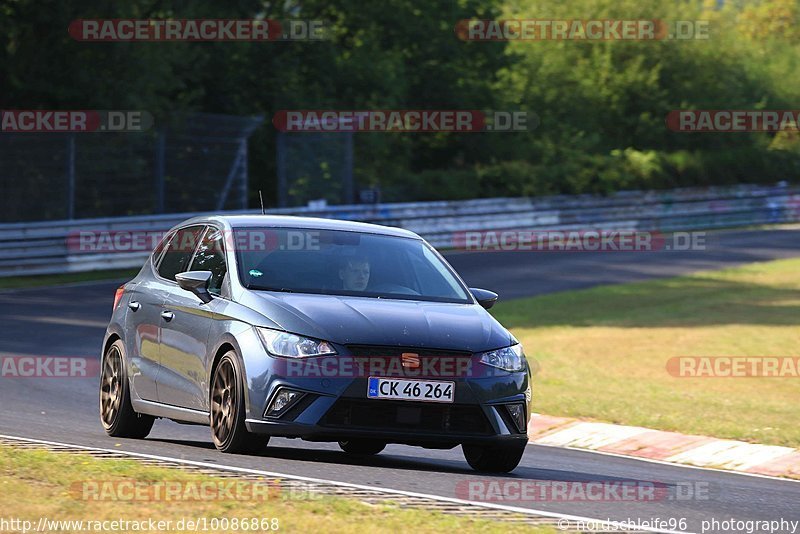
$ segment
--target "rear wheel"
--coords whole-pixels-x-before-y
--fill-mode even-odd
[[[508,444],[488,446],[480,445],[471,445],[465,444],[461,446],[466,460],[471,467],[477,471],[505,473],[513,471],[517,467],[520,462],[525,450],[526,442],[519,444]]]
[[[385,449],[386,443],[380,441],[364,439],[359,439],[357,440],[339,441],[338,443],[341,449],[346,452],[351,454],[370,455],[374,455],[379,453]]]
[[[141,439],[146,437],[151,431],[155,418],[149,415],[139,414],[133,410],[130,398],[129,387],[124,359],[124,346],[121,340],[117,340],[108,349],[103,358],[103,366],[100,389],[100,411],[101,421],[107,434],[113,437],[134,438]]]
[[[249,433],[245,426],[245,407],[242,375],[235,352],[230,351],[224,355],[216,366],[212,381],[211,396],[211,428],[213,441],[218,450],[228,453],[252,453],[264,450],[270,438]]]

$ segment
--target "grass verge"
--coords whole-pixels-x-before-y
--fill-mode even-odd
[[[160,483],[182,483],[180,492],[171,495],[191,495],[188,488],[198,488],[200,484],[225,484],[231,480],[173,469],[147,466],[132,460],[102,460],[86,455],[57,454],[45,451],[21,450],[0,445],[0,519],[18,519],[31,521],[35,529],[41,517],[56,521],[146,521],[151,518],[157,521],[171,521],[169,532],[183,532],[191,529],[178,529],[179,521],[205,519],[209,529],[214,519],[258,520],[259,532],[261,519],[276,520],[280,532],[356,532],[367,529],[371,532],[456,532],[473,531],[502,533],[511,532],[552,533],[552,529],[477,520],[421,510],[400,509],[390,504],[374,506],[343,498],[310,498],[306,495],[295,495],[238,491],[224,498],[202,499],[151,498],[165,493],[141,491],[139,499],[130,499],[135,493],[121,489],[120,483],[136,482],[139,489],[155,488]],[[114,532],[152,531],[129,525]],[[59,532],[79,532],[77,525],[67,526]],[[217,531],[246,531],[230,527],[218,527]],[[57,530],[51,522],[48,532]],[[241,499],[256,494],[259,498]]]
[[[535,359],[540,367],[534,382],[534,410],[544,414],[583,418],[776,445],[800,447],[800,427],[797,423],[797,407],[800,403],[800,377],[680,378],[667,373],[666,363],[671,357],[756,356],[800,357],[800,259],[751,264],[743,267],[647,282],[608,286],[499,303],[492,313],[524,343],[529,358]]]

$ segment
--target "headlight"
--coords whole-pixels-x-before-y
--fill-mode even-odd
[[[267,351],[272,355],[293,358],[302,358],[337,354],[332,345],[326,341],[316,340],[281,331],[258,327],[256,329]]]
[[[521,371],[525,369],[525,357],[521,344],[515,344],[515,345],[505,348],[487,352],[482,354],[480,359],[481,363],[512,372]]]

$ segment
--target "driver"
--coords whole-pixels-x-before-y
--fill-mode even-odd
[[[345,259],[342,264],[339,270],[339,277],[342,281],[343,289],[351,291],[364,291],[367,287],[370,277],[370,262],[365,256],[354,256]]]

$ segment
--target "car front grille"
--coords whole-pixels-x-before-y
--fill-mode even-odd
[[[371,400],[340,398],[329,410],[320,422],[320,426],[391,431],[404,431],[445,434],[464,434],[487,435],[493,434],[493,430],[482,409],[476,405],[440,404],[384,400]]]
[[[371,370],[371,374],[378,376],[397,376],[437,378],[464,377],[470,376],[472,367],[472,354],[468,351],[460,351],[405,347],[396,347],[348,345],[348,349],[361,368]]]
[[[347,345],[347,349],[351,352],[353,356],[365,358],[372,357],[400,357],[404,353],[413,353],[419,355],[420,358],[439,358],[443,357],[458,358],[471,358],[472,354],[468,351],[461,351],[432,349],[408,347],[373,346],[369,345]]]

